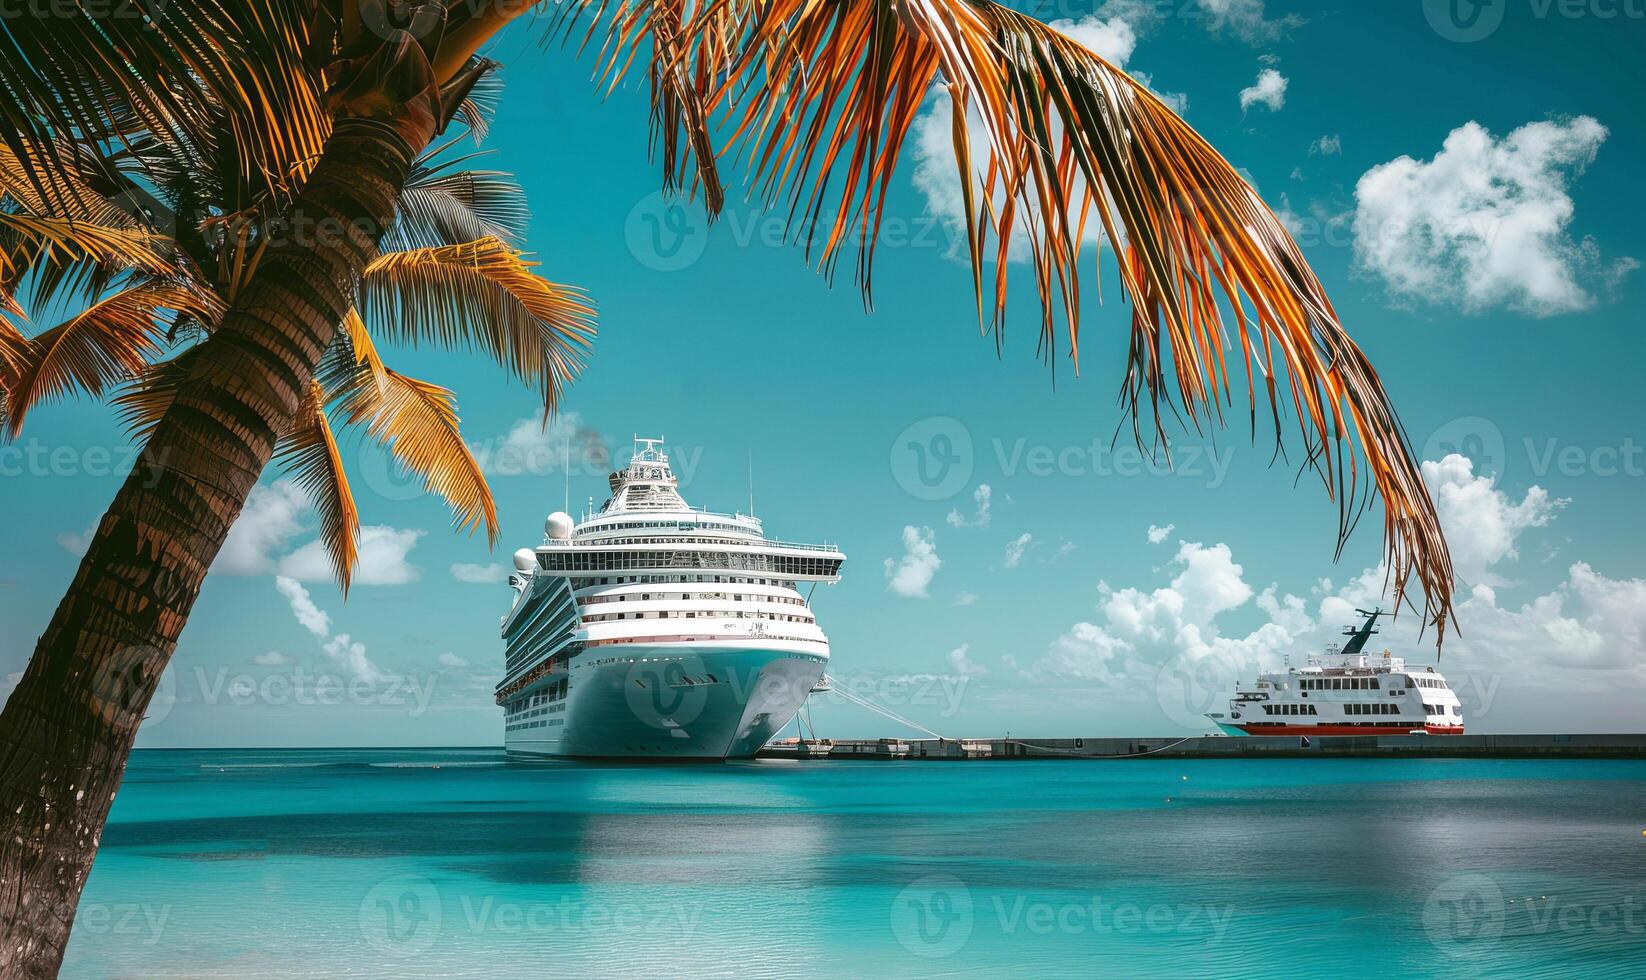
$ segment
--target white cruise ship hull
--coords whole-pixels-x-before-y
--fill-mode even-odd
[[[794,716],[823,675],[828,656],[751,640],[725,643],[620,644],[583,650],[569,661],[567,695],[533,725],[506,732],[505,745],[510,756],[692,760],[749,759]]]

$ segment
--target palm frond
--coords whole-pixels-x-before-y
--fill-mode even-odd
[[[359,516],[325,408],[326,393],[318,382],[312,381],[290,425],[282,435],[276,449],[275,461],[291,471],[299,487],[307,493],[320,518],[319,538],[329,555],[335,576],[343,593],[347,594],[358,555]]]
[[[48,195],[42,192],[34,176],[48,171],[51,166],[27,149],[21,158],[11,147],[0,145],[0,196],[6,196],[17,202],[24,213],[40,216],[50,216],[116,228],[133,228],[138,224],[135,218],[92,187],[78,169],[78,156],[73,170],[65,163],[57,174],[59,193]]]
[[[0,212],[0,229],[16,237],[18,243],[12,247],[10,256],[0,251],[0,281],[12,282],[18,265],[52,260],[67,261],[90,259],[116,269],[131,269],[158,276],[176,274],[176,267],[164,253],[166,238],[137,227],[113,227],[69,218]],[[31,251],[44,254],[44,258],[24,255]]]
[[[145,439],[173,403],[179,387],[187,377],[192,363],[200,348],[194,346],[168,359],[150,364],[125,387],[109,400],[121,422],[136,439]]]
[[[870,272],[890,182],[908,135],[935,81],[941,80],[953,102],[953,139],[967,201],[967,237],[980,316],[984,300],[983,261],[995,260],[992,321],[1000,329],[1013,241],[1026,241],[1042,309],[1041,340],[1051,351],[1061,310],[1070,356],[1078,366],[1081,242],[1088,223],[1096,220],[1118,249],[1120,276],[1133,306],[1130,366],[1121,397],[1135,424],[1145,404],[1152,410],[1155,445],[1167,446],[1162,414],[1181,412],[1190,424],[1220,423],[1231,399],[1229,319],[1233,321],[1247,375],[1247,408],[1255,420],[1259,375],[1279,434],[1282,401],[1296,410],[1307,459],[1340,509],[1339,551],[1376,487],[1385,505],[1385,549],[1398,591],[1415,575],[1426,593],[1426,616],[1444,632],[1454,583],[1447,546],[1403,432],[1376,374],[1346,332],[1299,249],[1258,195],[1212,147],[1144,86],[1078,43],[1036,20],[988,0],[710,0],[686,25],[689,41],[659,48],[664,74],[683,72],[689,63],[722,68],[708,104],[731,117],[729,149],[748,163],[760,197],[788,210],[809,253],[829,272],[849,245],[857,252],[857,278],[870,296]],[[978,120],[988,145],[987,160],[971,160],[969,116]],[[727,23],[741,32],[730,63],[724,62]],[[1283,397],[1276,384],[1282,367],[1290,388]]]
[[[489,543],[495,543],[498,531],[496,507],[485,477],[461,435],[454,396],[450,390],[386,369],[374,354],[360,354],[359,369],[346,389],[327,391],[327,398],[340,398],[339,408],[348,425],[363,425],[369,437],[385,446],[394,458],[423,478],[425,489],[443,497],[454,511],[454,527],[472,532],[484,524]],[[370,348],[355,343],[356,354]]]
[[[406,344],[431,343],[450,348],[478,348],[492,356],[512,374],[541,389],[547,409],[555,407],[564,388],[577,374],[594,335],[593,310],[580,290],[551,283],[531,271],[537,264],[496,238],[484,238],[460,245],[422,248],[384,254],[367,266],[359,287],[360,309],[366,323],[380,335]]]
[[[90,142],[123,142],[147,132],[182,142],[206,142],[226,136],[243,145],[243,176],[274,194],[286,191],[312,167],[331,125],[323,104],[324,78],[306,60],[317,39],[310,36],[314,0],[192,0],[148,5],[113,16],[87,5],[73,5],[48,17],[9,17],[0,49],[0,75],[10,99],[0,99],[5,144],[39,169],[30,174],[42,194],[73,197],[58,179],[73,169],[59,142],[70,136]]]
[[[165,284],[143,283],[106,297],[65,322],[28,339],[16,366],[8,368],[3,379],[6,393],[6,415],[0,432],[15,437],[31,407],[81,391],[98,397],[115,386],[139,376],[160,348],[157,339],[164,331],[162,311],[198,310],[202,302],[194,292]]]
[[[530,212],[523,191],[510,173],[487,170],[452,170],[424,159],[417,163],[400,193],[395,224],[384,236],[381,246],[384,251],[457,245],[489,237],[514,245],[524,240]]]

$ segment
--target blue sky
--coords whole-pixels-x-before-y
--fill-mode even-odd
[[[977,331],[967,266],[954,255],[945,204],[944,159],[910,145],[888,209],[898,220],[878,255],[872,313],[850,280],[850,257],[832,289],[781,236],[781,224],[738,201],[716,225],[658,196],[642,87],[599,98],[574,51],[540,48],[524,27],[498,42],[506,88],[485,164],[517,173],[534,210],[528,244],[550,278],[586,287],[600,307],[598,350],[548,437],[535,435],[533,395],[480,358],[408,350],[391,363],[458,391],[466,435],[502,471],[493,477],[504,533],[498,548],[450,532],[442,505],[403,486],[371,453],[354,453],[354,484],[368,530],[368,578],[344,602],[311,561],[314,518],[269,475],[185,630],[163,701],[139,736],[144,745],[497,744],[502,732],[489,693],[502,653],[495,629],[509,593],[482,570],[540,539],[542,518],[561,504],[560,435],[622,454],[634,433],[666,436],[693,504],[743,508],[751,455],[758,511],[776,537],[837,542],[850,554],[843,583],[816,594],[838,677],[942,734],[1184,734],[1215,688],[1321,646],[1353,606],[1378,599],[1379,514],[1373,514],[1334,565],[1335,509],[1317,488],[1239,427],[1208,441],[1184,436],[1175,474],[1110,452],[1128,314],[1116,295],[1087,297],[1080,372],[1036,358],[1037,316],[1022,267],[1001,348]],[[1529,0],[1458,6],[1417,0],[1327,7],[1270,0],[1177,0],[1034,8],[1186,105],[1186,116],[1292,225],[1348,327],[1380,371],[1428,468],[1463,573],[1461,627],[1442,659],[1480,731],[1632,730],[1646,674],[1645,408],[1639,394],[1642,215],[1641,11],[1610,0],[1558,5]],[[39,410],[0,461],[0,491],[15,519],[0,557],[1,675],[19,670],[75,567],[76,541],[113,495],[127,444],[106,407],[80,401]],[[887,723],[842,704],[817,705],[818,725],[836,736],[892,734]],[[944,486],[922,484],[908,444],[961,447]],[[1433,657],[1409,616],[1385,635],[1398,655]],[[570,486],[574,508],[605,489],[599,465],[576,464]]]

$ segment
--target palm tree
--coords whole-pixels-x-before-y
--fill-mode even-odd
[[[334,428],[354,429],[378,444],[452,506],[455,526],[497,536],[496,510],[489,487],[461,434],[452,391],[389,369],[379,353],[372,332],[409,342],[430,341],[450,347],[478,339],[527,382],[542,380],[548,408],[575,373],[592,333],[592,314],[578,292],[540,279],[512,244],[523,237],[526,213],[520,189],[506,173],[453,169],[461,160],[440,162],[449,143],[416,161],[397,201],[397,221],[384,238],[385,252],[366,267],[356,288],[356,306],[347,313],[287,429],[280,433],[273,459],[289,468],[321,517],[321,538],[345,595],[358,557],[359,520]],[[15,437],[34,405],[77,391],[104,396],[116,383],[131,382],[111,399],[139,436],[162,419],[190,365],[259,261],[246,215],[210,218],[202,229],[176,220],[177,193],[149,200],[167,216],[159,232],[87,184],[82,170],[72,215],[52,214],[52,204],[32,192],[15,156],[0,148],[0,186],[11,188],[14,218],[58,220],[84,236],[143,235],[155,261],[134,266],[126,254],[67,256],[34,243],[16,251],[12,276],[33,284],[31,307],[48,308],[55,301],[84,299],[83,308],[57,326],[29,337],[10,327],[0,371],[0,433]],[[135,177],[164,171],[183,159],[201,159],[234,151],[233,145],[183,146],[153,139],[127,160],[100,160],[130,193],[140,188]],[[192,189],[192,203],[220,216],[243,186]],[[467,116],[477,143],[489,111],[475,103]],[[100,148],[85,145],[81,157],[90,159]],[[162,360],[163,344],[179,349]],[[214,161],[212,172],[235,173]]]
[[[442,339],[484,348],[555,394],[558,365],[543,347],[520,346],[447,299],[445,278],[499,259],[455,244],[423,261],[380,257],[418,160],[459,113],[491,65],[478,52],[533,4],[520,0],[169,0],[130,19],[76,15],[8,23],[0,40],[1,134],[27,184],[51,219],[6,216],[15,267],[49,278],[49,264],[14,258],[48,248],[83,277],[139,268],[150,283],[172,282],[145,226],[105,242],[60,216],[122,192],[115,174],[140,174],[135,191],[166,189],[187,202],[204,186],[223,213],[189,205],[172,239],[225,266],[217,311],[184,295],[143,296],[102,321],[135,336],[150,315],[201,325],[206,336],[155,377],[138,363],[63,365],[76,387],[101,391],[127,370],[144,372],[152,422],[142,458],[113,502],[0,721],[0,972],[49,976],[59,964],[76,903],[140,720],[211,563],[262,470],[329,389],[326,357],[359,328],[350,313],[362,305],[389,339]],[[664,186],[700,195],[711,215],[722,206],[721,161],[743,167],[764,204],[787,207],[809,254],[828,270],[854,249],[857,279],[866,292],[887,191],[911,125],[935,83],[953,100],[954,149],[967,197],[967,236],[980,321],[1001,330],[1009,256],[1026,249],[1032,262],[1045,349],[1079,354],[1082,240],[1093,223],[1116,245],[1120,280],[1133,309],[1124,397],[1140,440],[1165,448],[1167,412],[1200,429],[1233,408],[1233,359],[1243,361],[1254,428],[1261,384],[1279,437],[1287,402],[1301,431],[1305,460],[1340,507],[1339,548],[1374,493],[1383,498],[1387,567],[1401,592],[1415,575],[1430,619],[1442,633],[1451,607],[1451,565],[1432,505],[1383,387],[1280,222],[1224,159],[1142,85],[1050,27],[989,0],[634,0],[616,6],[575,0],[549,5],[548,28],[598,45],[602,77],[614,83],[634,64],[648,73]],[[431,266],[420,300],[374,307],[368,283],[376,272],[411,279]],[[8,330],[0,354],[13,373],[39,340]],[[234,144],[225,155],[146,154],[151,140],[177,148]]]

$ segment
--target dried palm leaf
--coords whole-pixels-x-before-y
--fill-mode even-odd
[[[478,348],[489,354],[513,374],[541,389],[546,408],[553,409],[563,389],[577,374],[594,335],[593,310],[580,290],[551,283],[530,271],[537,264],[496,238],[484,238],[460,245],[423,248],[384,254],[367,266],[359,288],[361,315],[378,335],[407,344],[433,343],[450,348]]]

